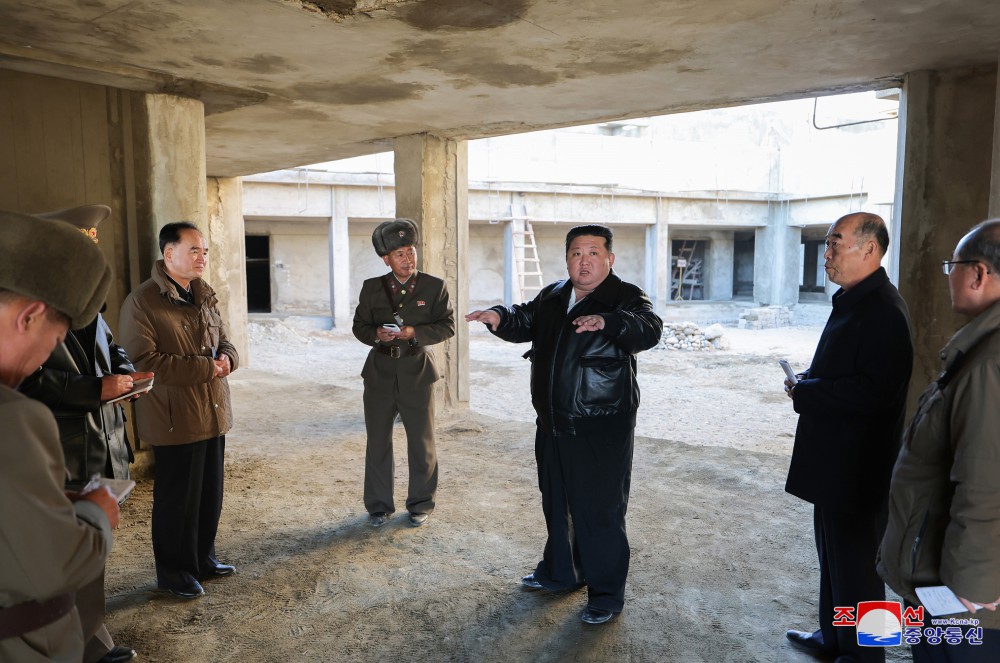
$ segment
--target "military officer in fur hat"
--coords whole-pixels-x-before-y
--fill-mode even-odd
[[[100,577],[112,544],[111,528],[117,525],[120,510],[114,497],[103,488],[70,498],[64,491],[66,471],[56,422],[48,407],[15,391],[19,383],[45,361],[71,328],[81,329],[94,319],[103,303],[111,281],[111,271],[100,250],[77,230],[63,223],[12,212],[0,212],[0,430],[4,431],[0,445],[0,661],[82,661],[84,654],[84,638],[73,594]]]
[[[41,367],[22,382],[19,391],[47,405],[56,417],[68,474],[68,487],[81,487],[96,473],[109,478],[128,479],[132,452],[126,437],[124,411],[120,403],[110,401],[129,392],[135,379],[152,377],[153,373],[137,373],[123,348],[115,343],[112,333],[102,314],[98,315],[82,329],[70,331]],[[105,600],[103,575],[77,593],[76,602],[87,643],[83,663],[122,663],[133,659],[136,653],[131,647],[116,645],[105,625]],[[82,232],[96,244],[98,225],[110,216],[111,208],[105,205],[84,205],[37,215],[41,217],[64,222]]]
[[[363,284],[353,322],[353,334],[363,343],[372,347],[361,373],[364,380],[364,404],[367,439],[364,491],[364,501],[372,527],[381,527],[395,510],[393,495],[394,468],[392,438],[394,418],[399,415],[406,431],[409,474],[408,492],[405,504],[410,525],[421,526],[434,509],[438,475],[434,430],[434,384],[441,376],[429,347],[455,335],[454,314],[444,280],[417,271],[418,230],[409,218],[382,222],[374,231],[372,239],[376,252],[391,270],[388,274],[366,280]]]

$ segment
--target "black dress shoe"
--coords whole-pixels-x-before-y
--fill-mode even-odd
[[[105,654],[97,663],[126,663],[132,660],[136,657],[136,652],[132,648],[121,646],[115,646]]]
[[[186,599],[193,599],[205,594],[204,588],[202,586],[198,581],[192,580],[191,583],[182,586],[172,587],[161,586],[160,588],[168,591],[175,596]]]
[[[217,563],[216,564],[205,568],[202,573],[202,580],[228,576],[233,574],[236,570],[235,566],[227,564]]]
[[[521,584],[524,588],[535,590],[539,589],[543,589],[543,585],[535,579],[534,572],[521,578]]]
[[[588,624],[596,625],[606,623],[615,617],[619,613],[610,610],[592,607],[588,605],[581,614],[581,621]]]
[[[822,633],[820,630],[811,633],[797,630],[786,630],[786,637],[791,643],[805,650],[816,653],[832,654],[836,651],[835,647],[826,646],[823,640]]]

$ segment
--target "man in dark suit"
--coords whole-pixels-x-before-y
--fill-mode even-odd
[[[887,495],[892,466],[898,453],[913,355],[908,309],[880,263],[888,248],[889,237],[883,220],[875,214],[855,213],[844,216],[832,225],[826,236],[825,269],[830,280],[841,287],[833,296],[832,311],[810,366],[794,386],[786,380],[786,390],[800,416],[786,486],[787,492],[814,504],[814,524],[820,571],[819,629],[812,633],[790,630],[785,635],[793,643],[809,651],[838,656],[837,663],[884,661],[884,648],[858,646],[855,627],[833,625],[835,607],[884,599],[884,586],[875,569],[877,550],[885,528]]]
[[[423,525],[434,508],[438,476],[434,430],[434,383],[441,377],[429,347],[455,335],[454,315],[444,280],[417,271],[418,228],[408,218],[381,223],[374,231],[372,239],[375,250],[391,270],[388,274],[366,280],[363,284],[353,322],[353,332],[358,340],[372,347],[361,374],[364,380],[364,405],[367,440],[364,492],[364,501],[372,527],[381,527],[395,510],[393,495],[394,466],[392,436],[394,418],[399,414],[407,434],[409,477],[406,505],[412,527]]]

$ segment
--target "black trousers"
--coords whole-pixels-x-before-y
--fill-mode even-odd
[[[833,626],[834,608],[842,606],[856,607],[859,602],[885,600],[885,585],[876,570],[876,556],[886,524],[886,510],[877,508],[869,512],[846,512],[814,506],[814,523],[821,578],[819,605],[819,619],[824,645],[835,647],[839,654],[848,654],[865,663],[885,663],[885,649],[880,647],[860,647],[857,642],[856,628],[847,626]]]
[[[223,502],[223,471],[225,444],[225,435],[198,442],[173,446],[153,445],[155,462],[152,519],[152,539],[158,586],[162,588],[181,588],[202,577],[204,569],[218,563],[214,546]]]
[[[624,592],[630,553],[625,524],[630,485],[634,438],[634,428],[630,427],[608,433],[553,436],[537,428],[535,449],[542,503],[548,534],[543,556],[535,571],[535,577],[547,590],[571,589],[587,584],[588,600],[591,607],[620,612],[624,605]]]

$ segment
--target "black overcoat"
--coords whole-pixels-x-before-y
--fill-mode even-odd
[[[794,390],[794,409],[800,415],[786,486],[788,492],[816,505],[844,510],[879,508],[886,499],[893,464],[898,453],[904,420],[907,391],[913,360],[910,320],[906,304],[881,268],[849,290],[840,290],[834,295],[832,311],[818,344],[812,363]]]

